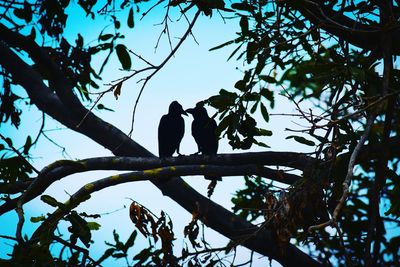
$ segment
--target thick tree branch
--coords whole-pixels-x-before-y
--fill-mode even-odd
[[[32,239],[38,238],[40,235],[48,233],[55,229],[59,220],[82,202],[88,200],[91,194],[108,187],[124,183],[157,179],[162,182],[167,182],[171,179],[178,179],[177,176],[210,175],[216,175],[220,176],[225,175],[229,176],[248,175],[254,174],[262,176],[266,176],[270,175],[272,170],[264,167],[251,164],[246,165],[236,166],[201,165],[172,166],[120,174],[107,177],[87,184],[79,189],[76,193],[72,195],[68,201],[64,203],[66,207],[56,210],[33,234]]]
[[[180,179],[178,178],[169,178],[173,175],[216,174],[228,173],[232,170],[231,175],[236,173],[237,168],[233,166],[229,167],[223,167],[221,171],[221,166],[194,166],[178,166],[174,168],[169,167],[121,174],[108,177],[89,183],[82,187],[65,202],[63,208],[58,209],[49,216],[39,227],[32,236],[31,241],[39,240],[46,237],[46,235],[53,232],[57,225],[56,223],[81,203],[89,199],[91,194],[111,186],[134,181],[138,181],[150,179],[158,179],[156,181],[167,182],[171,179]],[[228,229],[235,228],[235,232],[230,234],[235,237],[231,239],[240,245],[249,246],[253,246],[256,239],[260,238],[265,241],[271,238],[269,231],[257,227],[251,224],[246,222],[246,226],[234,221],[224,220],[222,225]],[[288,251],[283,254],[273,248],[272,249],[277,255],[277,260],[285,266],[299,266],[285,253],[295,253],[292,257],[300,256],[297,249],[293,250],[294,246],[289,244]],[[225,214],[215,214],[215,206],[220,207],[219,205],[209,202],[213,204],[206,209],[201,209],[201,219],[206,225],[210,226],[208,220],[213,217],[218,216],[224,217]],[[304,262],[305,266],[320,266],[310,258],[309,260]],[[250,172],[257,170],[252,166],[246,166],[247,170]]]
[[[393,53],[398,55],[400,52],[400,25],[396,24],[385,28],[381,28],[377,25],[375,26],[367,25],[352,19],[338,11],[333,10],[333,8],[329,6],[320,4],[323,2],[316,0],[305,0],[301,1],[291,0],[285,2],[290,6],[297,10],[305,17],[322,29],[350,43],[355,46],[369,50],[381,50],[382,46],[381,41],[384,34],[391,34],[393,37],[392,41]]]
[[[59,98],[44,85],[37,72],[33,71],[31,67],[24,62],[17,56],[10,49],[4,42],[0,42],[0,63],[8,72],[12,74],[14,81],[23,86],[34,103],[43,111],[70,128],[83,134],[109,149],[116,155],[123,156],[142,156],[146,157],[155,156],[125,135],[123,132],[90,113],[79,128],[75,127],[87,111],[80,117],[75,113],[71,114],[71,109],[66,107],[60,102]],[[172,179],[165,183],[156,180],[152,181],[162,192],[165,195],[170,197],[190,213],[194,212],[200,208],[200,212],[205,213],[204,219],[210,227],[231,239],[235,241],[242,236],[251,232],[254,226],[198,193],[181,179]],[[245,241],[242,245],[257,252],[275,259],[285,266],[319,266],[319,263],[314,260],[290,243],[286,251],[291,257],[283,256],[278,250],[274,239],[270,231],[264,230],[257,233],[257,236],[253,236]],[[80,109],[84,109],[81,105]]]
[[[255,164],[242,162],[236,164],[232,162],[231,166],[227,165],[206,165],[214,162],[201,161],[202,156],[189,156],[196,157],[194,161],[185,164],[202,164],[200,165],[185,165],[185,172],[180,173],[182,166],[168,164],[157,158],[132,158],[116,157],[96,158],[74,162],[65,160],[54,163],[44,168],[39,176],[32,180],[32,182],[21,196],[8,201],[0,206],[0,215],[12,210],[16,208],[21,209],[22,204],[28,202],[41,194],[53,183],[69,175],[81,172],[97,170],[117,170],[121,171],[132,170],[143,170],[150,172],[155,168],[163,168],[161,167],[176,169],[176,173],[171,173],[171,175],[188,175],[217,174],[221,176],[231,176],[254,175],[258,175],[281,183],[292,184],[300,179],[301,177],[278,170],[275,170]],[[138,162],[158,162],[159,164],[138,165]],[[172,162],[177,158],[170,158]],[[176,163],[184,164],[185,161]],[[178,158],[178,161],[183,157]],[[242,157],[236,157],[239,159]]]

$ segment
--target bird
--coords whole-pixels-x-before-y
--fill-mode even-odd
[[[161,117],[158,129],[158,141],[159,157],[168,157],[173,155],[176,150],[178,155],[181,155],[179,150],[181,141],[184,135],[185,128],[184,123],[183,115],[187,116],[187,113],[183,109],[181,104],[177,100],[170,103],[168,114],[166,114]]]
[[[193,136],[198,147],[198,151],[197,154],[200,153],[204,155],[216,155],[218,148],[218,137],[216,133],[217,125],[214,119],[209,117],[206,110],[203,105],[198,103],[196,107],[187,109],[186,112],[191,114],[193,117],[193,121],[191,127],[192,136]],[[220,177],[210,176],[205,176],[206,179],[210,180],[219,181],[223,179]]]

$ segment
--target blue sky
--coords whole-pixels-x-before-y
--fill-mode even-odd
[[[201,16],[193,31],[198,44],[190,36],[175,56],[147,85],[138,106],[132,138],[153,153],[157,153],[157,128],[160,117],[167,112],[169,104],[174,100],[178,100],[185,108],[193,107],[195,103],[217,93],[222,87],[231,91],[236,81],[241,78],[244,67],[242,62],[230,61],[226,60],[235,47],[229,47],[209,53],[209,49],[235,37],[235,32],[239,30],[238,21],[222,20],[217,13],[212,18]],[[147,207],[158,215],[162,209],[173,218],[175,232],[178,238],[175,245],[179,252],[184,225],[191,221],[191,215],[171,200],[161,194],[155,186],[148,182],[138,182],[113,187],[94,194],[90,200],[82,204],[77,210],[102,214],[116,211],[104,216],[98,221],[102,225],[99,231],[92,232],[96,243],[92,248],[94,258],[98,257],[105,248],[103,240],[112,241],[112,230],[116,228],[123,240],[129,236],[134,227],[128,216],[129,198],[133,199]],[[84,136],[66,129],[61,125],[47,118],[46,130],[49,137],[66,148],[67,155],[62,153],[61,149],[42,137],[34,151],[35,156],[31,163],[38,169],[64,157],[74,159],[78,159],[111,155],[111,153]],[[169,51],[167,39],[163,36],[159,49],[155,52],[154,47],[162,27],[153,25],[161,22],[163,9],[159,9],[140,21],[136,17],[135,28],[131,29],[126,28],[124,44],[151,62],[158,64]],[[105,95],[100,102],[116,112],[94,111],[102,118],[128,133],[130,129],[133,106],[140,86],[134,78],[123,84],[121,97],[117,100],[112,94]],[[293,126],[292,118],[272,116],[268,124],[263,121],[262,117],[258,116],[258,125],[274,131],[274,135],[262,141],[270,145],[273,151],[304,151],[309,148],[299,145],[292,140],[284,140],[285,127]],[[115,173],[100,171],[69,176],[50,187],[45,193],[54,196],[60,201],[64,201],[82,186],[90,181],[99,179]],[[66,36],[73,40],[78,32],[82,34],[86,44],[96,39],[103,26],[108,21],[90,22],[81,19],[85,16],[80,10],[71,9],[73,15],[68,22]],[[1,132],[15,137],[22,146],[27,134],[39,130],[41,113],[34,107],[24,114],[22,128],[26,131],[17,133],[14,129],[2,127]],[[242,177],[227,177],[217,187],[211,199],[229,209],[232,206],[230,200],[236,190],[242,186]],[[37,226],[29,222],[29,216],[38,216],[53,210],[38,199],[24,206],[28,219],[23,232],[29,234]],[[100,84],[105,84],[127,74],[120,71],[120,65],[115,54],[102,75],[103,80]],[[16,215],[14,211],[0,217],[0,235],[13,235],[15,231]],[[181,145],[181,153],[188,154],[196,152],[197,148],[190,132],[191,117],[185,118],[186,132]],[[200,176],[184,178],[198,191],[206,195],[208,183]],[[170,24],[171,36],[175,45],[188,24],[183,21]],[[283,98],[277,96],[276,113],[291,113],[295,108]],[[210,229],[207,234],[211,244],[217,247],[226,245],[227,240]],[[9,241],[0,240],[0,257],[10,251]],[[221,140],[219,153],[228,153],[232,151],[226,140]],[[237,263],[247,261],[249,255],[245,249],[239,249],[240,259]],[[256,257],[255,267],[265,265],[269,259]],[[148,244],[142,237],[132,251],[138,252],[141,244]],[[119,14],[124,26],[128,12]],[[132,57],[134,69],[138,62],[137,58]],[[264,150],[255,146],[251,151]],[[102,57],[95,59],[100,65]],[[209,109],[210,114],[215,111]]]

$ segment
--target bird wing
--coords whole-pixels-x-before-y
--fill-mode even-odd
[[[180,116],[165,115],[161,118],[158,130],[159,154],[160,157],[172,156],[175,151],[179,149],[179,146],[184,134],[184,119]]]
[[[170,134],[171,136],[170,129],[170,120],[168,116],[169,115],[163,115],[160,121],[158,129],[158,140],[159,156],[161,157],[172,156],[172,155],[174,151],[170,141]]]

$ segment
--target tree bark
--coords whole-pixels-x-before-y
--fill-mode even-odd
[[[7,40],[0,36],[0,63],[7,72],[11,74],[14,82],[20,84],[27,92],[32,102],[41,110],[72,130],[79,132],[112,151],[115,155],[125,156],[155,157],[150,152],[132,140],[121,131],[88,111],[77,101],[72,91],[56,95],[43,83],[41,76],[13,52],[7,44]],[[255,226],[234,214],[200,194],[178,177],[167,182],[152,181],[162,192],[166,197],[167,195],[190,213],[197,212],[199,208],[204,221],[208,226],[230,239],[252,250],[276,260],[285,266],[321,266],[321,264],[293,245],[289,243],[285,253],[280,252],[270,230],[264,229],[255,232]],[[244,236],[249,237],[242,242]],[[56,83],[63,84],[63,80]],[[59,98],[68,95],[63,99]],[[80,122],[85,117],[83,123]]]

